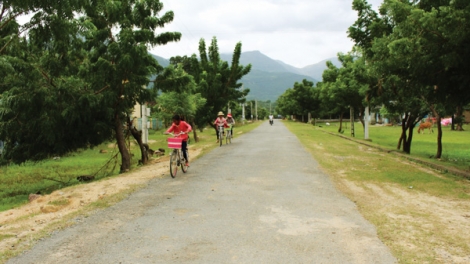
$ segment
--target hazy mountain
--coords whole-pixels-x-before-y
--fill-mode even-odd
[[[275,61],[277,62],[284,66],[284,68],[290,72],[298,74],[306,75],[301,71],[301,69],[295,67],[285,63],[279,60]]]
[[[249,88],[250,92],[247,99],[269,100],[274,101],[289,88],[292,88],[295,82],[301,82],[304,78],[315,83],[321,80],[323,71],[326,69],[326,61],[331,60],[333,64],[339,67],[341,65],[337,58],[332,58],[301,68],[294,67],[281,61],[272,59],[258,51],[250,51],[241,53],[240,64],[245,66],[249,64],[252,64],[251,72],[240,80],[245,88]],[[169,66],[169,60],[152,54],[163,67]],[[231,63],[232,58],[232,54],[224,53],[220,54],[221,59]]]
[[[158,62],[161,66],[166,67],[169,65],[169,59],[166,59],[162,57],[152,54],[151,54]]]
[[[297,74],[302,75],[308,76],[316,80],[321,80],[323,71],[326,69],[326,61],[332,61],[333,64],[338,67],[341,67],[341,64],[337,58],[335,57],[323,60],[317,63],[300,68],[287,64],[279,60],[275,60],[263,54],[259,51],[250,51],[246,52],[243,52],[240,58],[240,64],[243,65],[252,64],[252,69],[268,72],[289,72]],[[232,54],[221,54],[221,59],[231,62]]]
[[[291,72],[301,74],[301,73],[291,69],[296,67],[294,67],[278,61],[274,60],[258,51],[250,51],[246,52],[242,52],[240,59],[240,64],[245,65],[252,64],[252,70],[258,70],[266,72]],[[221,59],[227,61],[231,63],[232,58],[232,54],[221,54]]]
[[[341,65],[340,61],[336,58],[331,58],[324,60],[315,64],[309,65],[300,69],[299,69],[301,74],[306,75],[318,80],[322,80],[322,76],[323,72],[327,67],[326,68],[326,63],[327,61],[331,61],[336,67],[341,67]]]
[[[310,77],[284,71],[285,72],[270,72],[262,71],[255,69],[250,71],[250,73],[243,77],[241,81],[245,88],[249,88],[250,92],[247,97],[247,99],[256,99],[265,101],[268,100],[274,101],[289,88],[293,87],[295,82],[301,82],[304,78],[315,83],[318,82]]]

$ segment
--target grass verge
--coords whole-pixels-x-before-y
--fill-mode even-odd
[[[416,128],[414,131],[411,148],[411,156],[420,158],[435,164],[449,166],[470,172],[470,125],[463,125],[464,131],[453,131],[448,127],[442,127],[443,134],[442,141],[442,145],[443,149],[441,159],[434,159],[437,151],[437,128],[433,128],[433,133],[425,132],[418,134]],[[401,134],[401,126],[379,126],[371,125],[369,131],[369,138],[368,143],[372,143],[393,151],[399,151],[397,148],[398,141]],[[339,126],[339,122],[333,122],[328,124],[321,122],[317,122],[316,127],[328,132],[338,133]],[[364,140],[364,130],[360,123],[355,123],[355,135],[354,139],[359,140]],[[343,122],[343,136],[350,137],[350,122]]]
[[[414,163],[403,157],[388,153],[348,140],[327,133],[321,128],[301,123],[285,122],[288,128],[298,137],[301,142],[318,162],[323,170],[331,177],[338,189],[342,191],[348,198],[355,202],[362,215],[376,226],[379,237],[392,251],[400,263],[470,263],[470,182],[465,179],[442,173]]]
[[[120,157],[115,143],[108,142],[92,149],[82,150],[68,155],[64,157],[59,157],[39,162],[29,162],[19,165],[13,165],[0,167],[0,212],[23,205],[28,202],[28,198],[29,194],[39,193],[43,195],[49,194],[56,190],[66,187],[81,184],[77,179],[78,176],[85,175],[95,175],[95,180],[99,180],[104,178],[119,175]],[[215,143],[216,137],[212,129],[205,129],[203,132],[197,131],[200,140],[197,144],[192,139],[191,146],[201,149],[203,153],[209,151],[217,146]],[[155,150],[161,148],[166,149],[165,153],[169,153],[166,140],[168,136],[163,134],[163,131],[150,131],[149,140],[149,147]],[[141,157],[140,150],[132,138],[128,143],[131,152],[133,169],[138,168],[138,161]],[[257,127],[262,122],[254,122],[256,123],[238,124],[235,128],[235,138],[244,133],[246,133]]]

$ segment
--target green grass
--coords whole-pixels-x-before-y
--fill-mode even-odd
[[[119,168],[121,160],[119,155],[114,160],[113,157],[118,151],[113,142],[108,142],[92,149],[81,150],[55,160],[51,159],[38,162],[29,162],[19,165],[12,165],[0,167],[0,211],[4,211],[21,205],[27,203],[29,194],[34,193],[48,194],[61,188],[78,184],[82,184],[76,178],[81,175],[95,175],[95,180],[114,176],[119,174]],[[203,152],[216,147],[215,141],[216,139],[215,132],[211,129],[205,129],[202,133],[197,130],[200,142],[196,143],[192,140],[191,145],[203,147]],[[161,148],[166,149],[165,153],[169,153],[166,140],[169,136],[163,134],[163,130],[149,132],[149,147],[154,150]],[[132,168],[138,168],[138,161],[141,157],[140,149],[134,144],[135,140],[131,140]],[[239,136],[238,132],[245,133],[257,127],[261,122],[243,125],[239,124],[235,127],[235,138]],[[108,153],[100,153],[100,150],[106,150]]]
[[[285,122],[289,129],[298,136],[301,142],[310,149],[313,156],[319,161],[321,165],[330,170],[336,169],[343,166],[343,174],[347,176],[349,180],[360,182],[371,182],[380,184],[391,183],[398,184],[405,187],[412,186],[417,190],[421,190],[433,195],[466,199],[470,199],[470,186],[467,184],[461,184],[468,180],[448,174],[442,174],[443,177],[436,177],[431,175],[426,171],[415,166],[407,166],[408,160],[385,153],[358,143],[325,133],[324,131],[334,132],[334,128],[322,126],[321,128],[306,124],[291,122]],[[381,146],[390,147],[393,135],[400,131],[392,127],[375,127],[371,129],[371,137],[375,143]],[[417,135],[424,138],[417,140],[415,147],[417,153],[419,147],[421,153],[426,153],[432,149],[432,145],[424,143],[431,140],[424,137],[430,135]],[[469,136],[468,131],[460,134],[456,133],[460,140],[469,143],[461,143],[470,147],[470,139],[464,139],[465,135]],[[451,151],[454,158],[465,158],[462,156],[457,156]],[[358,130],[356,128],[356,138],[360,137]],[[463,150],[464,147],[458,146],[459,150]],[[413,155],[421,156],[426,154],[416,154]],[[447,163],[449,166],[454,164]]]
[[[451,166],[463,170],[470,171],[470,125],[464,125],[465,131],[451,131],[449,127],[442,127],[443,134],[442,141],[443,152],[440,161],[434,158],[437,151],[437,128],[434,128],[434,133],[430,134],[427,131],[423,134],[418,134],[416,129],[414,130],[411,148],[411,156],[418,157],[437,164]],[[369,131],[369,138],[372,143],[391,150],[397,150],[398,141],[401,134],[401,127],[397,126],[379,126],[371,125]],[[335,133],[338,131],[339,123],[332,123],[328,126],[324,123],[317,123],[316,127],[321,126],[322,130]],[[364,131],[361,123],[355,123],[355,139],[364,139]],[[350,122],[343,122],[344,136],[350,136]]]
[[[355,203],[362,215],[376,227],[378,236],[390,249],[400,263],[447,263],[446,260],[453,261],[451,257],[444,259],[436,250],[442,250],[459,259],[467,258],[470,251],[470,239],[464,230],[468,229],[467,215],[470,198],[470,182],[465,179],[445,173],[441,173],[410,161],[402,155],[397,155],[393,152],[389,153],[334,135],[338,127],[315,127],[308,124],[285,122],[286,126],[290,129],[318,162],[323,171],[332,179],[336,187]],[[453,159],[465,158],[465,146],[469,146],[468,132],[446,133],[455,138],[447,140],[446,148]],[[373,127],[371,131],[371,137],[374,143],[393,149],[395,145],[394,140],[399,129],[387,127]],[[413,155],[424,157],[434,150],[426,134],[416,136]],[[451,142],[459,142],[464,146],[447,144]],[[449,166],[455,163],[445,161]],[[357,138],[361,136],[357,128]],[[334,134],[325,133],[325,131],[334,132]],[[459,151],[454,151],[454,146]]]

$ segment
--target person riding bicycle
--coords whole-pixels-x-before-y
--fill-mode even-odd
[[[219,110],[217,119],[214,121],[214,125],[216,125],[217,131],[216,130],[217,139],[217,143],[219,143],[219,136],[218,129],[219,127],[223,127],[227,128],[229,127],[227,123],[227,121],[224,117],[224,114],[221,110],[220,112]],[[220,140],[222,140],[221,138]]]
[[[273,118],[274,118],[272,114],[270,114],[269,117],[269,121],[272,126],[273,123]]]
[[[228,115],[227,113],[227,118],[226,120],[228,125],[231,125],[231,129],[230,131],[232,138],[233,136],[233,129],[235,124],[235,120],[232,116],[230,112]]]
[[[192,131],[192,129],[191,125],[184,121],[182,121],[180,116],[178,115],[174,115],[172,119],[173,123],[170,127],[164,134],[168,134],[172,131],[175,135],[182,134],[178,136],[178,137],[183,139],[181,148],[183,155],[183,156],[186,162],[186,166],[189,166],[189,163],[187,153],[187,147],[188,137],[189,139],[188,133]]]

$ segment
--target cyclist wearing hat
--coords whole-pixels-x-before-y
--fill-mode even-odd
[[[218,128],[219,127],[221,126],[226,128],[229,127],[225,118],[224,117],[224,113],[221,111],[219,111],[217,119],[214,122],[214,126],[215,124],[217,129],[216,131],[217,139],[217,143],[219,143],[219,139]]]
[[[233,136],[233,128],[235,124],[235,120],[232,116],[230,112],[228,115],[227,113],[227,118],[226,120],[229,126],[230,125],[231,125],[231,129],[230,131],[232,138]]]

